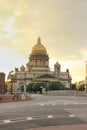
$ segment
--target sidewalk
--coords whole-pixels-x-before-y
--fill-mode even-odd
[[[87,130],[87,124],[78,124],[76,125],[61,125],[57,126],[45,127],[36,128],[26,129],[27,130]]]

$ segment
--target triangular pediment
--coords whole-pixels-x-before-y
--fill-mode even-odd
[[[45,74],[43,75],[36,77],[38,78],[57,78],[54,76],[49,74]]]

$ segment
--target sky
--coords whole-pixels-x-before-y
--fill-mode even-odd
[[[50,58],[50,68],[53,69],[53,65],[57,60],[61,65],[61,71],[66,71],[66,69],[69,69],[71,77],[72,77],[72,82],[77,82],[85,79],[85,62],[87,59],[87,0],[0,0],[0,72],[4,72],[7,78],[8,73],[16,67],[20,68],[20,67],[23,63],[24,67],[28,61],[28,58],[32,48],[37,42],[38,35],[39,36],[40,36],[42,43],[46,48]]]

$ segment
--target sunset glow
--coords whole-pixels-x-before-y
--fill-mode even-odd
[[[87,59],[87,12],[87,1],[85,0],[2,0],[4,1],[0,1],[0,59],[2,59],[2,61],[0,64],[0,72],[6,72],[6,77],[10,70],[14,69],[15,67],[19,67],[23,64],[26,65],[29,55],[33,46],[37,41],[37,37],[40,36],[42,41],[42,43],[46,48],[50,58],[50,67],[53,71],[53,66],[57,60],[61,65],[61,69],[64,71],[69,68],[72,79],[73,82],[80,81],[85,79],[85,62]]]

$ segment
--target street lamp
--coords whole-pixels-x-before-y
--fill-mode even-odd
[[[47,84],[45,85],[47,85],[46,90],[46,96],[48,94],[49,88],[49,81],[46,81]]]
[[[21,99],[21,88],[22,82],[20,80],[19,85],[19,89],[20,101]]]
[[[10,85],[11,83],[10,90],[11,96],[13,92],[13,84],[11,80]]]

